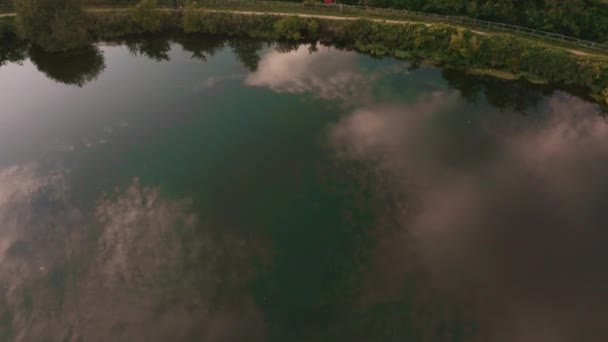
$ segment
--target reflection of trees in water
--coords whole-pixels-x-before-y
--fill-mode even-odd
[[[2,27],[0,27],[0,66],[1,66],[8,62],[20,62],[26,58],[28,45],[23,42],[20,42],[14,34],[8,34],[2,32]]]
[[[51,79],[57,82],[82,87],[87,83],[95,80],[106,67],[103,54],[95,47],[90,48],[79,52],[61,53],[48,53],[36,48],[31,48],[29,53],[31,61],[37,68],[41,72]]]
[[[1,66],[8,62],[19,63],[23,61],[27,56],[27,45],[19,43],[4,42],[0,42],[0,66]]]
[[[460,70],[450,69],[442,69],[442,76],[448,83],[450,88],[458,90],[464,99],[470,102],[475,103],[484,98],[491,105],[501,110],[514,110],[520,112],[524,112],[529,109],[533,109],[541,101],[543,97],[551,95],[554,91],[546,87],[533,85],[528,82],[522,81],[510,81],[488,76],[477,76],[469,75]]]
[[[169,61],[170,59],[168,52],[171,50],[170,37],[160,35],[156,36],[134,37],[129,37],[124,40],[124,42],[130,53],[137,56],[141,55],[156,61]]]
[[[275,51],[279,52],[280,53],[289,53],[297,51],[298,49],[302,44],[298,42],[284,41],[279,41],[275,43]]]
[[[252,39],[231,39],[228,43],[236,57],[243,65],[246,68],[250,71],[253,72],[257,71],[259,64],[261,60],[260,52],[265,45],[263,41]]]
[[[144,56],[157,61],[168,61],[170,58],[168,53],[171,49],[171,42],[179,44],[183,50],[192,53],[192,58],[198,59],[205,62],[227,46],[229,46],[238,60],[249,70],[253,72],[257,70],[261,58],[260,53],[265,45],[265,42],[258,40],[243,38],[233,39],[227,40],[222,38],[204,35],[191,34],[177,34],[172,36],[136,37],[130,37],[122,41],[127,47],[132,54]],[[299,45],[292,45],[296,47]]]
[[[191,52],[193,58],[206,62],[208,57],[212,57],[225,47],[225,39],[215,36],[211,36],[192,34],[179,34],[173,37],[173,41],[179,44],[184,51]]]

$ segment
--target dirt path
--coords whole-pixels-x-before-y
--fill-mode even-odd
[[[275,12],[240,11],[234,10],[223,10],[205,9],[205,11],[223,13],[233,13],[247,15],[264,15],[287,16],[296,16],[306,18],[310,18],[334,20],[348,20],[352,21],[362,19],[361,17],[353,17],[343,16],[327,15],[311,14],[297,13]],[[416,23],[423,24],[427,26],[431,26],[431,23],[412,20],[397,20],[391,19],[369,18],[362,18],[370,21],[386,23],[398,25]],[[588,56],[592,54],[584,51],[549,44],[545,42],[541,42],[542,44],[557,48],[563,49],[577,56]],[[486,36],[496,34],[488,32],[476,30],[469,27],[462,26],[477,34]]]
[[[268,12],[228,10],[203,9],[210,12],[225,13],[233,13],[245,15],[264,15],[287,16],[294,16],[306,18],[311,18],[331,20],[347,20],[352,21],[362,19],[361,17],[355,17],[332,15],[311,14],[279,12]],[[379,18],[363,18],[370,21],[386,23],[398,25],[403,24],[420,23],[429,26],[432,24],[420,21],[408,20],[381,19]],[[542,42],[542,44],[549,45],[553,47],[560,48],[578,56],[588,56],[592,54],[584,51],[557,46]],[[89,9],[89,11],[98,12],[102,12],[120,10],[115,8],[100,8],[98,9]],[[466,28],[479,35],[492,35],[492,33],[476,30],[466,27]],[[15,16],[14,12],[5,14],[0,14],[0,18]],[[169,11],[172,9],[163,9]]]
[[[299,13],[273,12],[240,11],[226,10],[222,10],[204,9],[209,12],[226,13],[233,13],[247,15],[263,15],[286,16],[294,16],[306,18],[324,19],[331,20],[348,20],[352,21],[362,19],[361,17],[336,16],[332,15],[307,14]],[[403,20],[393,20],[374,18],[364,18],[367,20],[375,22],[381,22],[393,24],[418,23],[422,23],[422,22],[417,21]],[[428,26],[430,23],[423,23],[424,24]]]

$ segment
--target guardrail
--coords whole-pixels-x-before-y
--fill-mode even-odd
[[[243,5],[268,10],[275,10],[288,9],[293,10],[299,8],[339,12],[344,15],[351,15],[355,16],[365,14],[379,15],[396,19],[423,19],[427,21],[443,22],[453,24],[457,24],[470,27],[476,27],[532,36],[538,38],[554,41],[560,43],[566,43],[584,48],[608,53],[608,43],[600,43],[551,32],[533,29],[526,27],[457,16],[450,16],[414,11],[383,8],[364,6],[359,6],[339,4],[328,4],[313,2],[296,3],[271,1],[247,0],[200,0],[196,3],[203,5],[208,4],[214,6],[234,6]]]

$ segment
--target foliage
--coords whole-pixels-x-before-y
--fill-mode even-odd
[[[199,33],[220,36],[245,37],[267,40],[279,40],[286,43],[318,40],[322,34],[331,35],[336,45],[376,56],[392,56],[400,58],[422,59],[457,67],[505,71],[532,80],[542,80],[566,86],[585,89],[604,101],[608,96],[608,62],[602,58],[575,55],[564,49],[551,47],[528,39],[506,34],[482,35],[469,30],[444,24],[430,24],[410,23],[398,25],[364,20],[348,21],[325,21],[294,16],[288,17],[273,15],[248,15],[207,11],[199,8],[192,2],[188,2],[182,18],[170,11],[151,11],[151,0],[145,0],[131,11],[94,12],[89,14],[89,28],[94,38],[105,39],[120,37],[135,33],[152,32],[182,29],[187,33]],[[261,44],[244,43],[231,46],[249,69],[255,70],[259,61],[256,52],[261,48]],[[161,60],[166,59],[167,45],[161,48],[134,45],[132,51],[145,54],[149,51],[162,51],[152,57]],[[147,20],[149,14],[162,16],[162,28],[157,25],[157,19]],[[206,52],[201,52],[202,59]]]
[[[80,49],[87,46],[89,44],[84,16],[82,10],[80,0],[21,0],[16,2],[15,7],[17,14],[17,18],[16,23],[20,36],[29,40],[32,44],[50,52],[66,51]]]
[[[105,63],[103,55],[97,48],[93,47],[75,52],[59,53],[49,53],[39,48],[34,47],[30,51],[29,55],[32,62],[40,72],[44,73],[49,78],[60,83],[82,87],[87,83],[96,79],[101,72],[105,69]]]
[[[184,26],[186,32],[196,32],[270,39],[283,39],[289,41],[314,40],[319,38],[321,32],[331,32],[336,45],[354,49],[358,51],[376,56],[393,56],[403,58],[423,59],[453,66],[506,71],[531,80],[544,80],[561,85],[586,89],[593,94],[600,95],[608,86],[608,62],[604,59],[599,59],[588,56],[577,56],[563,49],[551,47],[528,39],[506,34],[481,35],[469,30],[443,24],[425,24],[413,23],[397,25],[364,20],[348,21],[320,21],[315,19],[296,17],[280,17],[269,15],[258,15],[254,16],[211,12],[193,8],[186,15]]]
[[[514,36],[497,34],[491,36],[476,34],[472,31],[440,24],[425,25],[418,24],[393,25],[374,22],[357,21],[343,24],[336,32],[336,39],[341,46],[351,46],[362,52],[378,56],[410,56],[456,66],[504,70],[531,79],[542,79],[553,83],[588,89],[598,95],[608,84],[608,64],[605,60],[584,56],[577,56],[563,49],[555,48]]]
[[[464,15],[475,18],[484,19],[530,27],[602,42],[608,42],[608,3],[596,0],[342,0],[341,2],[347,4],[404,9],[453,15]]]
[[[94,39],[111,39],[128,35],[136,34],[165,32],[183,29],[182,28],[181,20],[177,14],[169,11],[149,11],[144,5],[143,9],[139,7],[132,8],[128,11],[118,10],[114,11],[92,12],[88,14],[89,29]]]
[[[471,31],[462,28],[458,28],[457,33],[451,34],[450,45],[450,51],[453,53],[452,58],[462,59],[466,64],[471,64],[473,61],[473,57],[477,52],[478,54],[480,46],[477,37],[471,33]]]
[[[131,9],[131,18],[139,32],[148,32],[153,33],[160,32],[163,27],[163,17],[162,12],[158,10],[158,0],[142,0]]]
[[[227,13],[211,12],[199,9],[193,6],[187,6],[184,15],[183,24],[185,33],[200,33],[221,35],[228,36],[243,36],[268,39],[273,38],[274,34],[274,23],[281,17],[269,15],[244,15],[232,13]]]
[[[287,40],[292,41],[311,41],[319,38],[320,24],[317,19],[308,18],[304,18],[296,16],[285,17],[273,15],[244,15],[233,13],[222,13],[206,11],[198,8],[194,5],[187,5],[184,16],[184,31],[188,33],[200,33],[230,36],[243,36],[255,38]]]
[[[319,36],[319,25],[317,20],[313,19],[308,19],[295,16],[288,16],[290,17],[285,17],[278,20],[274,23],[274,30],[277,39],[285,39],[293,41],[309,40]]]

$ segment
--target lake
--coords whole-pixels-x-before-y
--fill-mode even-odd
[[[104,43],[76,55],[49,55],[33,50],[0,68],[0,341],[552,341],[608,341],[605,319],[608,315],[608,126],[601,107],[583,98],[551,87],[501,80],[412,62],[375,58],[322,45],[298,45],[180,35],[136,38]]]

